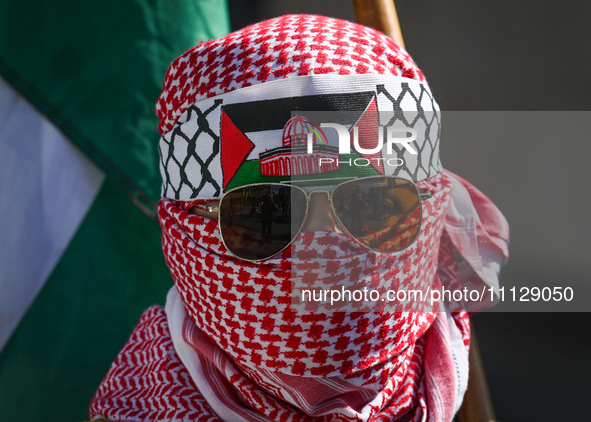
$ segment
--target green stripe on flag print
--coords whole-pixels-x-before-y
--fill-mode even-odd
[[[66,0],[12,0],[0,2],[0,75],[16,92],[0,81],[0,279],[0,421],[37,421],[45,417],[62,420],[85,420],[92,395],[145,308],[154,303],[162,304],[172,283],[161,253],[159,228],[154,219],[160,188],[157,148],[157,119],[153,110],[167,68],[173,59],[201,41],[222,36],[230,30],[225,0],[136,0],[93,2]]]

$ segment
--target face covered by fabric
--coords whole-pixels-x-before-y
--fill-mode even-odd
[[[440,120],[437,105],[422,74],[408,54],[383,34],[356,24],[320,16],[294,15],[271,19],[193,48],[172,63],[156,108],[160,121],[160,165],[163,181],[159,211],[165,257],[175,284],[169,291],[165,307],[150,306],[107,373],[90,406],[90,419],[121,421],[169,420],[188,422],[285,421],[356,422],[360,421],[449,422],[457,413],[467,387],[470,322],[466,310],[477,311],[495,302],[499,270],[508,257],[508,223],[490,200],[467,181],[442,168],[439,159]],[[256,184],[260,194],[273,182],[278,196],[286,183],[304,179],[320,179],[339,205],[331,205],[346,230],[337,233],[319,225],[293,232],[281,247],[238,258],[243,251],[230,253],[217,222],[192,208],[224,201],[244,185]],[[403,294],[434,291],[440,287],[450,293],[487,292],[478,302],[461,300],[429,304]],[[274,211],[248,194],[240,218],[252,227]],[[306,299],[304,290],[352,292],[353,299],[329,303]],[[253,236],[230,239],[252,246],[281,232],[267,226],[250,230]],[[359,197],[355,192],[361,182],[376,178],[385,184],[370,183]],[[411,187],[394,195],[391,182]],[[364,290],[376,291],[380,296],[355,296]],[[308,112],[332,112],[326,120]],[[226,224],[240,230],[231,219]]]
[[[354,420],[364,419],[382,409],[400,390],[382,394],[395,375],[416,355],[415,345],[433,323],[440,308],[412,302],[394,307],[375,301],[362,301],[337,312],[294,304],[294,288],[334,289],[417,290],[437,289],[440,285],[437,269],[445,215],[451,200],[452,180],[439,170],[439,110],[421,73],[408,54],[383,34],[362,26],[330,18],[301,15],[273,19],[204,44],[184,54],[171,65],[157,108],[161,121],[160,147],[164,197],[159,206],[165,258],[185,308],[196,328],[225,353],[240,370],[263,389],[309,415],[318,416],[324,413],[312,413],[267,384],[269,374],[306,379],[349,379],[374,391],[358,404],[358,410],[367,406],[380,394],[383,402],[370,413],[349,415]],[[217,198],[230,189],[252,183],[276,182],[309,175],[330,178],[384,175],[405,178],[434,193],[422,206],[422,224],[418,237],[407,249],[396,253],[380,253],[361,246],[345,234],[321,231],[301,233],[289,248],[272,258],[250,263],[228,253],[221,239],[217,222],[188,212],[193,203]],[[294,111],[300,110],[354,113],[349,156],[337,149],[338,165],[323,172],[309,158],[305,143],[298,142],[292,131]],[[376,140],[353,142],[353,125],[381,125],[386,138],[386,125],[411,128],[417,136],[413,141],[414,149],[393,143],[374,150]],[[329,140],[313,137],[316,153],[336,153]],[[319,121],[307,127],[319,128]]]
[[[382,304],[360,303],[369,312],[299,312],[293,305],[294,265],[307,276],[306,288],[323,287],[354,289],[368,287],[376,289],[385,285],[391,290],[436,288],[435,275],[444,215],[450,200],[450,181],[441,175],[422,183],[436,191],[435,197],[423,204],[423,226],[416,242],[403,252],[396,254],[383,254],[359,246],[346,235],[332,232],[310,232],[301,234],[292,247],[279,256],[256,263],[245,262],[229,254],[221,242],[217,221],[190,214],[173,201],[163,199],[160,208],[165,256],[187,310],[199,327],[239,364],[254,368],[259,367],[292,375],[315,376],[346,375],[392,358],[424,333],[434,318],[434,312],[378,312]],[[293,263],[293,250],[297,250],[298,264]]]

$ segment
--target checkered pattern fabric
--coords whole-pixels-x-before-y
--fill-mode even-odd
[[[346,236],[331,232],[304,232],[283,255],[257,263],[245,262],[231,256],[222,243],[216,221],[203,218],[184,211],[182,207],[169,200],[162,200],[159,208],[165,258],[187,310],[199,329],[203,331],[234,360],[241,365],[301,376],[327,376],[346,375],[386,360],[399,353],[423,334],[435,318],[435,312],[294,313],[292,307],[292,283],[297,283],[298,274],[305,274],[307,280],[326,281],[336,280],[344,286],[353,289],[357,286],[375,286],[383,281],[384,288],[434,288],[440,237],[443,229],[444,216],[451,197],[451,181],[441,174],[418,184],[434,192],[434,196],[423,204],[423,225],[417,241],[403,252],[396,254],[383,254],[360,247]],[[296,251],[298,258],[297,262],[290,256]]]
[[[441,125],[439,107],[430,91],[425,85],[421,83],[419,92],[413,91],[408,83],[403,83],[400,93],[392,95],[383,84],[376,87],[378,103],[378,109],[382,112],[392,111],[393,114],[389,122],[382,122],[385,127],[401,122],[406,127],[414,128],[421,135],[414,144],[418,148],[416,161],[398,144],[393,144],[393,150],[398,157],[404,157],[403,164],[396,167],[385,167],[385,174],[390,174],[416,181],[431,177],[439,172],[442,168],[439,155],[439,149]],[[399,112],[399,110],[405,111],[409,102],[417,104],[412,108],[412,112]]]
[[[419,422],[424,421],[447,422],[446,409],[441,408],[440,390],[454,391],[449,379],[443,380],[425,376],[447,364],[444,353],[447,349],[437,351],[436,355],[428,355],[429,344],[444,340],[441,336],[448,328],[440,314],[426,334],[387,363],[373,366],[349,376],[332,378],[315,377],[298,379],[271,372],[237,366],[189,320],[182,324],[182,339],[191,351],[191,362],[181,358],[175,349],[167,321],[171,316],[158,306],[153,306],[144,313],[130,338],[105,377],[90,406],[90,419],[123,422],[165,421],[190,422],[212,422],[244,420],[256,422],[283,421],[302,421],[349,422],[365,420]],[[202,375],[198,382],[205,382],[208,395],[214,395],[223,408],[218,416],[195,384],[187,368],[200,367]],[[465,312],[453,313],[450,323],[457,327],[468,345],[469,341],[469,321]],[[372,400],[361,410],[359,404]]]
[[[179,125],[162,137],[159,145],[160,167],[163,181],[162,190],[162,196],[174,199],[195,198],[204,194],[210,198],[215,198],[221,196],[222,190],[222,175],[220,161],[220,141],[219,126],[209,123],[208,116],[213,115],[219,120],[221,100],[215,102],[202,110],[199,105],[192,105],[187,109],[186,116],[189,120],[185,125]]]
[[[176,204],[163,199],[160,211],[165,233],[165,250],[178,267],[172,269],[187,281],[176,285],[185,292],[179,305],[185,317],[181,319],[182,332],[169,332],[169,327],[180,326],[175,316],[156,307],[148,310],[108,373],[91,405],[91,418],[105,416],[114,421],[218,421],[223,411],[222,420],[284,421],[449,421],[460,405],[467,383],[467,352],[469,345],[469,321],[462,303],[447,303],[451,312],[441,313],[427,321],[410,318],[408,313],[394,314],[393,321],[384,313],[372,314],[368,319],[365,313],[348,314],[350,318],[319,318],[312,313],[302,320],[293,320],[287,311],[269,305],[273,287],[278,284],[286,289],[276,271],[288,268],[289,255],[268,261],[268,266],[260,265],[253,282],[249,283],[253,271],[232,261],[219,262],[227,253],[215,233],[215,221],[206,222],[185,211],[191,204]],[[444,229],[436,247],[436,286],[439,282],[450,290],[462,290],[478,273],[461,278],[454,250],[468,258],[476,268],[498,267],[506,258],[508,230],[502,215],[488,199],[467,182],[446,170],[439,175],[418,185],[437,191],[447,191],[454,186]],[[372,349],[362,347],[374,335],[388,334],[374,329],[384,322],[402,333],[392,341],[407,346],[389,358],[379,355],[330,377],[321,363],[329,359],[315,343],[323,343],[331,358],[344,362],[356,353],[363,358],[371,355]],[[326,373],[304,379],[295,371],[290,375],[279,367],[246,364],[262,347],[269,347],[265,352],[298,360],[305,360],[306,353],[313,352],[311,373]],[[308,324],[293,330],[288,324],[274,336],[281,349],[258,343],[265,333],[272,333],[275,320]],[[327,394],[326,384],[332,389],[348,388],[347,399],[337,404],[329,395],[324,402],[309,392],[312,384]],[[217,340],[227,326],[235,327],[238,335],[236,342],[239,352],[252,355],[238,360],[227,350],[235,345]],[[369,411],[355,413],[363,402],[349,400],[371,392],[377,392],[375,399],[365,403]],[[411,255],[393,276],[392,280],[416,269]],[[459,210],[466,216],[474,212],[475,225],[459,226]],[[476,265],[476,253],[484,248],[491,256]],[[204,322],[220,330],[211,335],[200,329]],[[292,334],[302,328],[307,330],[299,343]],[[442,204],[436,198],[427,216],[437,211]],[[319,416],[318,410],[325,405],[335,413]],[[202,376],[195,376],[191,370],[202,365]],[[194,305],[209,300],[217,306]],[[349,322],[347,330],[338,328],[342,322]],[[481,283],[493,284],[494,280],[482,278]],[[331,348],[331,336],[338,339]],[[281,344],[282,338],[290,339],[289,343]],[[203,309],[203,317],[194,315]],[[334,252],[322,245],[326,253]],[[211,396],[205,401],[205,391]]]
[[[159,131],[163,135],[171,130],[178,119],[190,105],[200,100],[238,89],[279,79],[318,74],[371,74],[400,76],[424,82],[424,77],[408,53],[398,46],[395,42],[378,31],[358,24],[321,16],[299,15],[287,15],[250,26],[221,38],[197,46],[176,59],[169,69],[155,109],[160,120]]]
[[[109,371],[95,395],[89,410],[91,420],[102,417],[110,421],[138,422],[143,421],[173,421],[214,422],[221,421],[211,410],[191,379],[187,369],[183,366],[174,349],[165,313],[161,307],[153,306],[145,311],[129,340],[112,365]]]

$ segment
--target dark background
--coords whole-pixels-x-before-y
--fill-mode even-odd
[[[591,316],[590,312],[591,246],[589,170],[591,109],[591,71],[590,2],[511,1],[477,2],[472,1],[400,0],[396,4],[407,49],[424,72],[442,110],[459,112],[443,114],[442,159],[444,166],[466,178],[491,198],[506,216],[511,226],[511,260],[501,273],[501,283],[506,286],[572,286],[578,303],[573,309],[587,312],[500,312],[483,313],[473,317],[495,410],[500,421],[590,421],[588,401],[591,393]],[[264,19],[289,13],[321,14],[355,21],[354,9],[350,1],[229,0],[233,30]]]

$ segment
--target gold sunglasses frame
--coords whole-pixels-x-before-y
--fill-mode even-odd
[[[421,190],[414,181],[394,176],[379,176],[331,178],[282,181],[278,183],[258,183],[243,185],[232,189],[226,192],[220,197],[218,206],[205,206],[206,211],[212,213],[218,213],[218,228],[224,246],[232,256],[247,262],[258,262],[272,258],[279,254],[291,245],[301,232],[308,218],[309,205],[311,200],[311,195],[315,193],[326,193],[336,222],[338,226],[346,235],[365,248],[381,253],[398,253],[410,247],[416,240],[420,232],[422,224],[422,202],[432,197],[432,192],[427,190]],[[270,256],[258,259],[249,259],[241,257],[230,250],[227,246],[221,226],[221,217],[220,212],[224,198],[234,191],[248,187],[263,186],[283,186],[288,185],[303,192],[306,198],[306,207],[304,217],[300,226],[290,242],[281,249]],[[416,190],[420,212],[417,234],[409,244],[402,248],[394,251],[384,251],[372,248],[364,244],[349,232],[339,218],[332,201],[332,193],[337,188],[352,182],[356,182],[370,179],[384,179],[388,180],[392,179],[399,180],[410,183]],[[295,186],[296,183],[315,183],[336,180],[346,180],[334,186],[330,190],[313,190],[309,192],[299,186]]]

